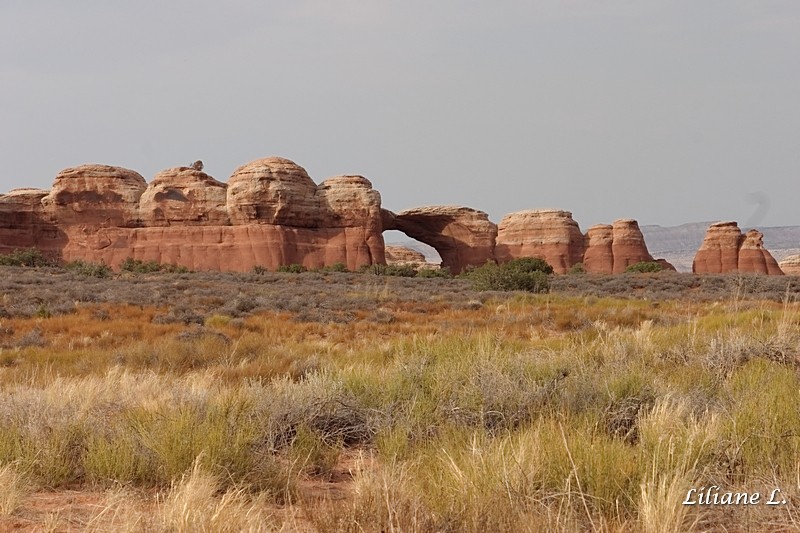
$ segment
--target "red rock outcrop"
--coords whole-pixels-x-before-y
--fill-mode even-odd
[[[64,170],[57,176],[51,191],[15,191],[0,197],[0,249],[8,250],[33,246],[59,255],[65,260],[102,261],[115,267],[126,258],[177,264],[196,270],[223,270],[246,271],[257,265],[273,268],[298,262],[311,269],[342,262],[353,270],[364,264],[384,263],[380,196],[367,179],[359,176],[341,176],[329,179],[317,186],[302,168],[284,158],[266,158],[240,167],[231,177],[228,185],[217,181],[197,168],[183,167],[165,170],[157,175],[149,187],[139,174],[131,170],[102,165],[88,165]]]
[[[134,227],[140,224],[138,215],[139,201],[147,186],[143,177],[135,171],[106,165],[85,165],[62,170],[56,177],[49,194],[42,199],[43,210],[48,220],[59,225],[79,224],[87,226],[110,227]]]
[[[800,255],[790,255],[792,256],[785,257],[779,264],[780,269],[787,275],[800,276]]]
[[[450,206],[430,206],[406,210],[397,214],[382,209],[383,230],[400,230],[410,237],[434,247],[442,259],[441,267],[449,268],[452,273],[460,273],[468,266],[480,266],[493,258],[498,230],[496,225],[489,220],[487,213],[466,207]]]
[[[393,246],[387,245],[385,248],[385,255],[387,264],[409,264],[416,265],[426,263],[426,257],[422,253],[407,247],[399,246]]]
[[[555,272],[561,274],[566,273],[572,265],[583,261],[584,249],[584,237],[569,211],[549,209],[547,210],[531,210],[512,213],[505,216],[498,226],[495,256],[498,262],[506,262],[512,259],[522,257],[539,257],[544,259],[553,267]]]
[[[227,185],[216,180],[203,172],[190,167],[179,167],[161,171],[155,176],[139,199],[139,215],[142,225],[150,227],[181,225],[185,226],[200,225],[229,225],[229,219],[227,209]]]
[[[0,254],[6,254],[18,249],[33,247],[38,242],[63,244],[64,240],[63,235],[56,226],[45,222],[42,200],[49,192],[45,190],[31,188],[13,189],[7,194],[0,195]]]
[[[583,266],[585,271],[591,273],[606,274],[610,274],[614,272],[613,230],[613,226],[609,224],[600,224],[590,227],[585,236],[585,251],[583,259]]]
[[[693,261],[693,273],[725,273],[732,272],[755,273],[774,275],[782,275],[783,273],[774,258],[763,246],[763,235],[756,230],[750,230],[747,234],[743,235],[736,222],[720,222],[711,225],[708,229],[704,240]]]

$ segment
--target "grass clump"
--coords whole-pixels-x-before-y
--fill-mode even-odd
[[[13,515],[21,505],[29,490],[25,477],[14,463],[11,463],[0,466],[0,517],[5,517]]]

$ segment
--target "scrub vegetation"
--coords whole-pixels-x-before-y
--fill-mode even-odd
[[[549,293],[474,291],[469,278],[410,277],[334,272],[215,274],[152,271],[86,275],[74,269],[2,267],[0,301],[0,527],[31,531],[527,531],[669,532],[798,529],[800,494],[800,307],[796,279],[647,273],[605,277],[583,274],[549,277]],[[681,505],[690,489],[715,486],[724,492],[760,492],[764,500],[777,487],[786,505],[721,506]]]

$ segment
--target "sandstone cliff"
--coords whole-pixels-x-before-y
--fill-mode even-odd
[[[711,225],[708,229],[705,237],[693,261],[693,273],[725,273],[732,272],[755,273],[774,275],[779,275],[783,273],[774,258],[763,246],[763,235],[755,229],[743,235],[736,222],[720,222]]]

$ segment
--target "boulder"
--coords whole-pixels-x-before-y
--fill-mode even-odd
[[[396,214],[382,209],[383,230],[399,230],[414,239],[434,247],[442,259],[441,267],[449,268],[452,273],[459,273],[469,266],[480,266],[492,259],[498,232],[497,226],[489,220],[486,213],[468,207],[450,206],[429,206],[406,210]]]
[[[156,174],[139,200],[139,214],[143,226],[150,227],[181,225],[189,226],[196,225],[229,225],[227,209],[227,186],[201,171],[191,167],[178,167],[165,170]]]
[[[756,230],[751,230],[744,236],[735,221],[713,223],[708,229],[704,239],[694,258],[692,271],[699,274],[708,273],[725,273],[732,272],[755,273],[774,275],[781,275],[782,271],[773,257],[763,246],[763,235]]]
[[[583,261],[585,242],[578,224],[574,221],[570,212],[561,210],[548,209],[546,210],[529,210],[512,213],[505,216],[498,225],[495,255],[496,260],[502,263],[519,257],[538,257],[544,259],[554,268],[554,273],[564,274],[575,264]]]

